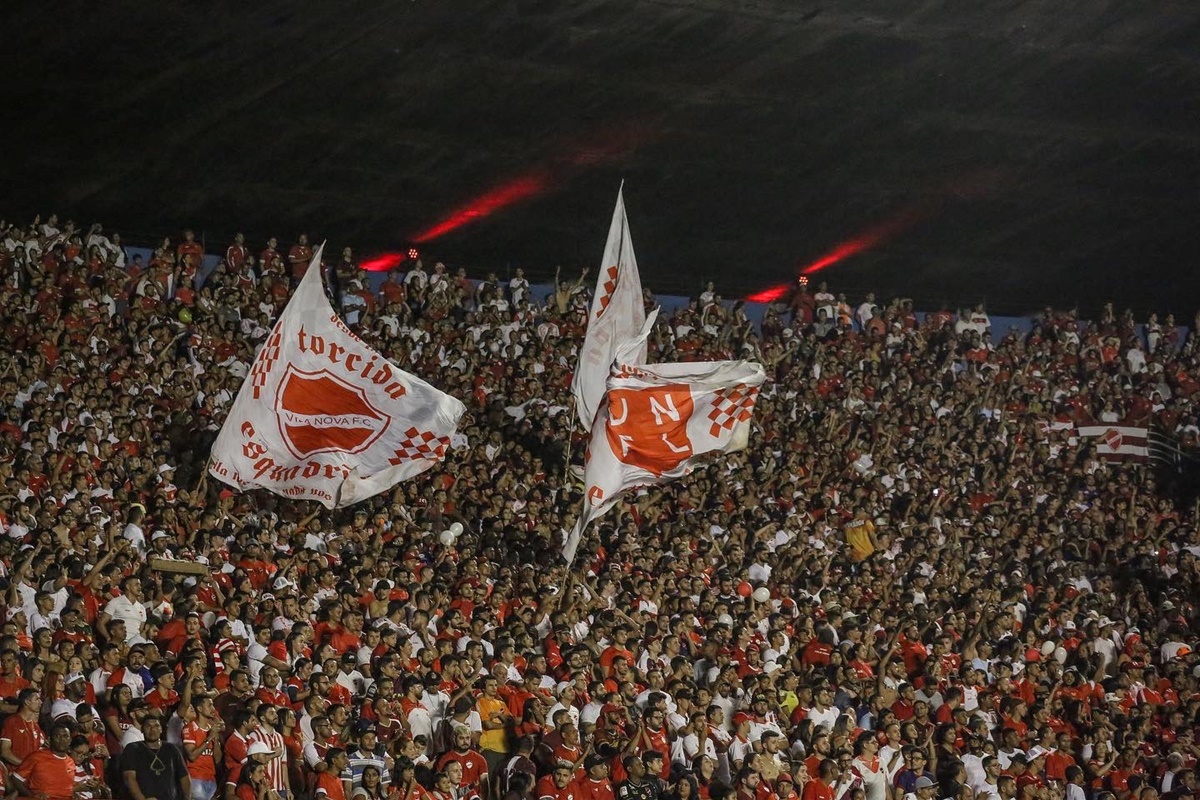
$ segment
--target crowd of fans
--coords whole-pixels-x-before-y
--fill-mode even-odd
[[[1194,626],[1199,585],[1196,505],[1160,491],[1146,464],[1107,460],[1063,423],[1159,424],[1188,448],[1197,437],[1198,340],[1180,340],[1173,319],[1140,326],[1109,308],[1094,322],[1047,309],[1028,334],[994,330],[983,308],[916,316],[909,300],[848,302],[822,286],[768,309],[760,327],[708,287],[654,330],[651,361],[756,358],[769,370],[748,447],[673,483],[636,492],[590,531],[571,570],[557,556],[580,503],[581,431],[573,431],[569,384],[589,305],[586,272],[537,297],[523,275],[470,281],[464,271],[406,263],[374,291],[347,248],[326,265],[333,302],[364,340],[471,408],[444,464],[376,499],[333,513],[265,493],[236,494],[204,475],[206,453],[263,340],[313,253],[306,238],[251,249],[239,234],[207,275],[195,236],[163,240],[144,264],[97,224],[86,233],[56,218],[0,227],[0,558],[6,598],[0,635],[0,775],[10,797],[299,800],[722,800],[1140,800],[1200,798],[1196,774],[1200,675]],[[464,531],[454,544],[439,534],[457,522]]]

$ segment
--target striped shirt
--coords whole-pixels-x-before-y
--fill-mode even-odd
[[[264,727],[260,727],[251,734],[248,740],[250,742],[261,741],[278,754],[265,765],[266,776],[270,787],[276,791],[283,792],[288,788],[286,782],[287,777],[286,748],[282,734],[275,732],[268,732]]]
[[[362,776],[366,767],[373,766],[377,768],[381,777],[382,784],[386,786],[390,784],[390,775],[386,765],[382,747],[377,747],[377,751],[367,751],[360,748],[353,748],[347,752],[349,762],[341,777],[345,781],[352,781],[351,794],[362,785]]]

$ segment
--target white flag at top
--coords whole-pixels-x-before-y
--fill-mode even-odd
[[[619,190],[587,325],[585,339],[580,350],[572,385],[578,418],[585,428],[590,429],[603,399],[610,369],[619,351],[638,335],[645,319],[641,284],[629,230],[623,199],[623,190]],[[640,364],[646,361],[646,346],[643,340],[639,352],[630,356],[630,363]]]
[[[765,374],[760,364],[744,361],[725,361],[644,365],[615,364],[611,370],[606,398],[594,423],[585,463],[585,496],[579,520],[567,539],[563,552],[568,563],[572,562],[588,523],[604,514],[628,489],[662,483],[688,474],[715,454],[733,452],[745,448],[749,437],[751,417]]]
[[[322,246],[256,358],[212,449],[209,473],[237,489],[264,488],[286,497],[319,501],[329,509],[360,502],[426,470],[443,458],[465,408],[461,402],[400,369],[355,336],[334,312],[324,293],[321,275]]]

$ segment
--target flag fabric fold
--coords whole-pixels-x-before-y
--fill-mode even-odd
[[[590,429],[603,399],[607,379],[617,353],[630,340],[636,338],[645,320],[641,283],[625,210],[622,188],[618,194],[589,316],[584,342],[581,346],[572,385],[578,419],[586,429]],[[646,359],[646,348],[644,340],[639,351],[630,358],[630,363],[643,363]]]
[[[591,429],[591,438],[585,461],[583,509],[563,548],[567,562],[572,563],[587,525],[605,513],[628,490],[685,476],[717,454],[734,452],[747,446],[751,416],[766,374],[760,364],[744,361],[726,361],[643,365],[614,363],[607,382],[607,391]]]
[[[462,403],[391,363],[350,331],[330,306],[323,289],[321,274],[322,245],[256,359],[213,446],[208,472],[236,489],[264,488],[289,498],[317,500],[329,509],[358,503],[426,470],[443,459],[465,408]]]

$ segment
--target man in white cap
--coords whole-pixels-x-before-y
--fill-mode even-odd
[[[86,701],[87,679],[81,672],[75,672],[67,675],[64,682],[64,696],[53,703],[51,707],[51,716],[54,721],[61,717],[76,720],[76,713],[78,706]]]

